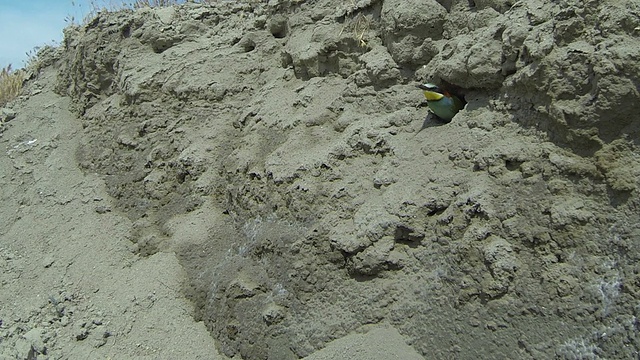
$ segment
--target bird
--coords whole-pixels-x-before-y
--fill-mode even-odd
[[[434,84],[428,83],[417,85],[417,87],[424,91],[424,95],[427,101],[427,105],[436,116],[446,122],[450,122],[457,113],[465,106],[465,102],[455,95],[454,95]]]

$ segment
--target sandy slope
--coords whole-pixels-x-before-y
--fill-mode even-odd
[[[128,236],[131,221],[112,210],[112,201],[106,191],[103,180],[95,174],[84,173],[78,168],[75,155],[82,130],[80,121],[68,111],[69,100],[53,93],[56,71],[46,70],[41,73],[38,82],[29,89],[37,93],[19,104],[20,114],[12,127],[3,134],[2,142],[6,151],[2,159],[2,290],[1,294],[2,356],[9,358],[29,358],[31,346],[53,358],[193,358],[212,359],[215,348],[202,323],[195,323],[190,316],[192,304],[185,300],[180,290],[185,274],[173,253],[159,253],[145,259],[133,254]]]
[[[68,100],[53,93],[52,88],[56,79],[54,71],[43,71],[30,89],[34,95],[16,105],[21,114],[2,136],[7,155],[2,157],[2,274],[1,312],[2,326],[1,358],[81,358],[222,359],[202,323],[193,321],[193,305],[186,300],[180,290],[187,279],[174,253],[158,253],[149,257],[140,257],[132,253],[132,243],[128,241],[131,221],[113,212],[110,198],[100,177],[80,171],[75,160],[75,153],[81,128],[79,120],[68,111]],[[395,330],[381,325],[365,335],[355,334],[314,355],[312,359],[368,359],[382,355],[387,359],[417,359],[422,358],[409,347]],[[198,237],[192,229],[182,232],[178,229],[184,222],[176,221],[175,236]]]
[[[637,356],[640,340],[637,335],[639,207],[640,62],[639,1],[588,2],[430,1],[393,0],[348,2],[325,0],[197,5],[99,15],[83,27],[67,29],[63,47],[42,54],[22,98],[11,106],[18,116],[7,124],[1,139],[7,151],[0,159],[2,190],[0,245],[2,252],[2,355],[51,358],[215,358],[224,356],[248,359],[500,358],[626,358]],[[448,125],[429,117],[414,84],[421,79],[451,84],[466,97],[467,107]]]

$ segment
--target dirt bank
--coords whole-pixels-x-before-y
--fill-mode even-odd
[[[99,15],[83,27],[68,28],[62,48],[43,54],[22,98],[12,106],[17,115],[1,138],[7,150],[2,166],[3,214],[0,232],[3,250],[15,255],[3,259],[3,283],[34,304],[21,279],[40,268],[26,284],[38,284],[52,267],[59,266],[60,276],[77,264],[75,286],[85,286],[77,307],[68,321],[108,340],[91,350],[107,356],[117,347],[139,357],[130,346],[141,339],[123,329],[135,322],[125,314],[153,317],[171,309],[148,336],[153,357],[169,348],[207,358],[205,325],[222,356],[258,359],[332,358],[346,347],[369,350],[381,338],[391,339],[396,354],[420,354],[428,358],[632,358],[638,353],[637,319],[639,238],[640,112],[640,1],[452,1],[396,0],[351,2],[327,0],[256,3],[187,4],[176,7]],[[32,326],[59,344],[55,354],[69,356],[70,341],[50,299],[42,298],[39,311],[2,306],[7,351],[18,348]],[[428,116],[416,85],[420,80],[448,84],[466,96],[467,106],[447,125]],[[128,278],[129,282],[116,281],[109,299],[124,296],[124,304],[100,302],[100,323],[114,322],[107,337],[87,306],[105,292],[106,282],[92,295],[81,279]],[[46,223],[63,232],[43,243],[41,234],[23,246],[16,229]],[[91,264],[103,257],[95,247],[113,247],[119,256],[92,275]],[[183,320],[172,329],[190,339],[186,344],[160,329]],[[62,182],[62,161],[74,174],[75,187]],[[73,289],[48,282],[48,292],[60,297]],[[56,119],[69,110],[73,115],[64,129]],[[57,252],[46,246],[64,241],[71,245]],[[37,208],[45,214],[26,217],[19,212]],[[62,206],[79,212],[58,219]],[[49,101],[59,104],[40,115]],[[4,305],[16,301],[5,292]]]

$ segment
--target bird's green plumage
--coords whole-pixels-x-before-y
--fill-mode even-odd
[[[449,96],[451,97],[444,96],[440,100],[434,101],[427,101],[428,106],[434,114],[443,120],[447,121],[451,121],[452,119],[464,106],[463,102],[455,96]]]
[[[417,85],[417,87],[423,90],[428,106],[434,114],[443,120],[449,122],[466,104],[458,97],[442,90],[441,88],[434,84],[428,83]]]

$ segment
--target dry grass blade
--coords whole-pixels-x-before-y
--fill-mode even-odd
[[[21,91],[24,78],[24,74],[21,70],[13,71],[10,64],[7,67],[3,68],[0,74],[0,107],[5,106],[9,102],[17,97]]]
[[[339,36],[342,35],[345,30],[351,31],[354,39],[356,39],[361,47],[368,47],[368,42],[367,38],[368,33],[371,28],[371,19],[362,13],[357,13],[360,9],[355,0],[350,0],[345,5],[345,17],[350,20],[343,27],[340,32]]]
[[[359,41],[359,45],[363,47],[367,47],[367,42],[365,37],[370,28],[371,23],[369,19],[365,16],[359,13],[354,20],[353,31],[353,36]]]

